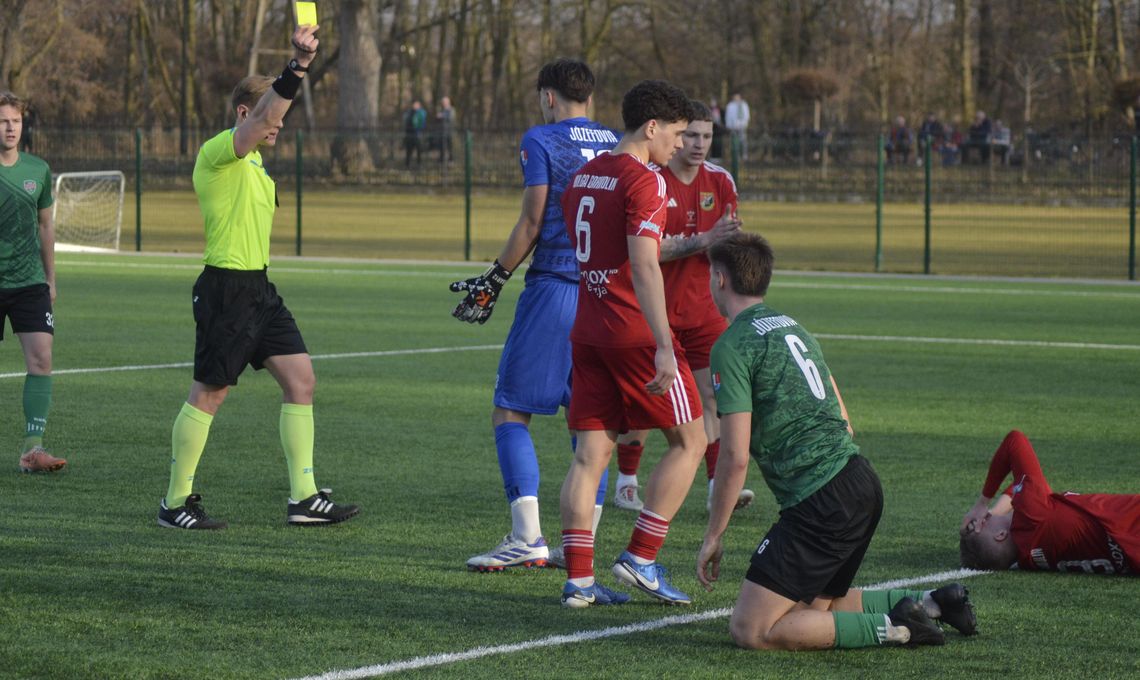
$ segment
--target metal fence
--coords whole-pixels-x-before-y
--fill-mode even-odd
[[[783,267],[820,269],[1135,279],[1135,142],[1131,136],[1086,139],[1024,134],[1007,147],[910,149],[908,154],[888,153],[881,134],[788,132],[750,136],[747,147],[720,139],[718,160],[735,175],[747,224],[765,233],[776,245]],[[378,243],[377,252],[399,256],[492,258],[516,216],[520,180],[517,133],[454,133],[447,138],[435,133],[412,140],[400,132],[337,133],[285,131],[274,148],[262,152],[283,196],[296,195],[297,210],[279,210],[278,228],[295,220],[295,228],[277,234],[278,241],[293,237],[292,249],[279,244],[278,251],[356,256],[371,233]],[[47,159],[54,172],[122,170],[127,176],[137,211],[127,209],[123,248],[192,248],[199,228],[194,215],[181,214],[186,239],[165,239],[179,227],[164,221],[170,199],[188,191],[197,148],[216,131],[140,130],[36,130],[30,151]],[[334,238],[314,252],[303,223],[331,224],[345,218],[309,199],[327,194],[368,194],[381,206],[385,195],[408,194],[437,197],[438,207],[449,206],[448,227],[437,237],[405,250],[391,236],[404,225],[383,223],[380,208],[375,221],[355,223],[356,236],[340,251]],[[364,161],[347,170],[333,151],[350,146]],[[501,205],[513,195],[515,214]]]

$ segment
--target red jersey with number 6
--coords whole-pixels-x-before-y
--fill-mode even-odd
[[[992,498],[1005,477],[1012,472],[1014,482],[1003,492],[1012,496],[1013,515],[1010,532],[1018,550],[1018,564],[1022,569],[1068,571],[1109,574],[1140,574],[1140,494],[1100,494],[1054,493],[1048,484],[1032,446],[1024,434],[1015,430],[1008,434],[994,455],[982,494]]]
[[[685,184],[667,167],[660,171],[665,180],[668,196],[667,220],[664,235],[664,239],[686,239],[710,231],[715,223],[722,217],[728,205],[735,211],[738,200],[735,184],[730,174],[722,167],[706,162],[699,169],[691,184]],[[674,329],[687,329],[711,324],[724,326],[724,322],[716,308],[709,289],[709,260],[704,252],[662,263],[661,268],[664,280],[669,322]]]
[[[663,177],[630,154],[603,154],[588,162],[571,179],[561,199],[569,236],[579,265],[579,292],[576,319],[570,336],[572,341],[602,347],[654,346],[656,342],[640,308],[633,286],[627,236],[651,238],[659,245],[666,216],[666,192]]]

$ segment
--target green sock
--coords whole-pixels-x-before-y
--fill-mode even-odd
[[[293,500],[298,501],[305,499],[317,493],[313,471],[314,426],[312,405],[304,405],[286,403],[282,405],[279,424],[281,441],[287,461],[290,483],[290,495]]]
[[[198,463],[205,446],[213,416],[194,407],[188,403],[184,403],[174,423],[172,434],[172,455],[170,480],[165,500],[168,508],[181,507],[192,491],[193,481]]]
[[[907,597],[911,597],[921,605],[923,600],[923,591],[900,589],[878,590],[873,591],[867,590],[862,591],[862,604],[864,613],[883,614],[889,613],[899,601]]]
[[[26,423],[25,435],[23,443],[23,453],[37,446],[42,446],[42,442],[52,398],[52,377],[48,375],[37,375],[27,374],[25,380],[23,394],[23,407]]]
[[[881,645],[886,639],[886,620],[884,615],[852,612],[833,612],[835,627],[835,648],[852,649]]]

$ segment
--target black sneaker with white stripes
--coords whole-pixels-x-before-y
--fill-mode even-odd
[[[211,519],[201,505],[201,495],[192,493],[186,500],[183,506],[176,508],[167,508],[164,498],[160,503],[160,508],[157,519],[158,524],[165,527],[198,530],[212,530],[223,529],[227,527],[227,523]]]
[[[294,525],[310,525],[339,523],[357,515],[360,511],[357,505],[337,505],[330,500],[331,489],[321,489],[317,494],[300,501],[289,500],[288,505],[287,523]]]

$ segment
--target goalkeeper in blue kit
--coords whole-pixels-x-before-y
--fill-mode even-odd
[[[560,199],[570,177],[588,160],[618,144],[618,135],[587,117],[595,79],[586,63],[564,59],[543,65],[537,80],[538,101],[545,124],[529,129],[522,138],[519,157],[525,185],[521,215],[496,261],[483,275],[451,284],[451,291],[467,293],[452,314],[462,321],[483,324],[490,318],[500,292],[516,268],[534,251],[497,372],[492,419],[499,464],[512,518],[512,529],[497,546],[466,561],[469,570],[496,571],[514,567],[544,566],[553,557],[541,530],[538,500],[539,468],[529,426],[532,415],[553,415],[569,404],[571,360],[569,334],[576,314],[578,287],[577,259],[566,232]],[[594,514],[599,518],[607,481],[603,476]],[[556,551],[552,561],[560,562]]]

